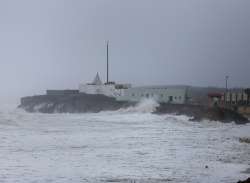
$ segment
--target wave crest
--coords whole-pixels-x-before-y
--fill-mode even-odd
[[[158,106],[159,108],[159,103],[153,99],[143,99],[143,100],[139,102],[136,106],[120,109],[119,108],[118,112],[125,113],[134,113],[132,112],[141,113],[151,113],[155,111]]]

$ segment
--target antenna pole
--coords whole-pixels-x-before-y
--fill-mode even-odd
[[[109,41],[107,41],[107,85],[109,82]]]

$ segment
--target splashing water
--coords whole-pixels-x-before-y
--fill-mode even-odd
[[[158,106],[159,108],[159,103],[157,102],[153,99],[143,99],[143,100],[139,102],[136,106],[125,108],[127,109],[122,109],[118,110],[118,112],[125,113],[150,113],[155,111]]]

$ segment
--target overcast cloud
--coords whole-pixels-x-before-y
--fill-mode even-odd
[[[131,83],[136,85],[157,84],[182,84],[204,86],[224,86],[225,74],[230,76],[229,87],[237,86],[250,87],[250,0],[139,0],[0,0],[0,75],[1,89],[0,98],[44,93],[46,89],[78,88],[79,82],[90,82],[98,71],[105,80],[105,61],[106,57],[105,42],[109,39],[110,45],[111,79],[117,82]]]

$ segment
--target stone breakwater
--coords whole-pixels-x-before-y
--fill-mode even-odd
[[[114,98],[101,95],[78,94],[76,95],[43,95],[27,97],[22,98],[19,107],[23,109],[28,112],[53,113],[80,113],[108,111],[115,111],[124,108],[133,107],[138,104],[131,102],[124,102],[118,101]],[[190,116],[192,121],[199,121],[207,119],[208,120],[225,122],[225,123],[234,121],[237,124],[244,124],[249,122],[247,118],[246,118],[234,111],[228,109],[218,108],[212,108],[205,106],[189,105],[187,104],[183,105],[177,104],[167,104],[163,103],[156,107],[154,111],[155,114],[168,114],[185,115]]]
[[[250,183],[250,176],[249,178],[243,181],[239,181],[236,183]]]
[[[93,113],[104,111],[113,111],[117,110],[121,108],[125,108],[134,105],[133,103],[116,101],[115,98],[109,97],[102,95],[77,94],[75,95],[41,95],[21,98],[21,103],[18,107],[23,109],[28,112],[52,113],[80,113],[95,112]]]

